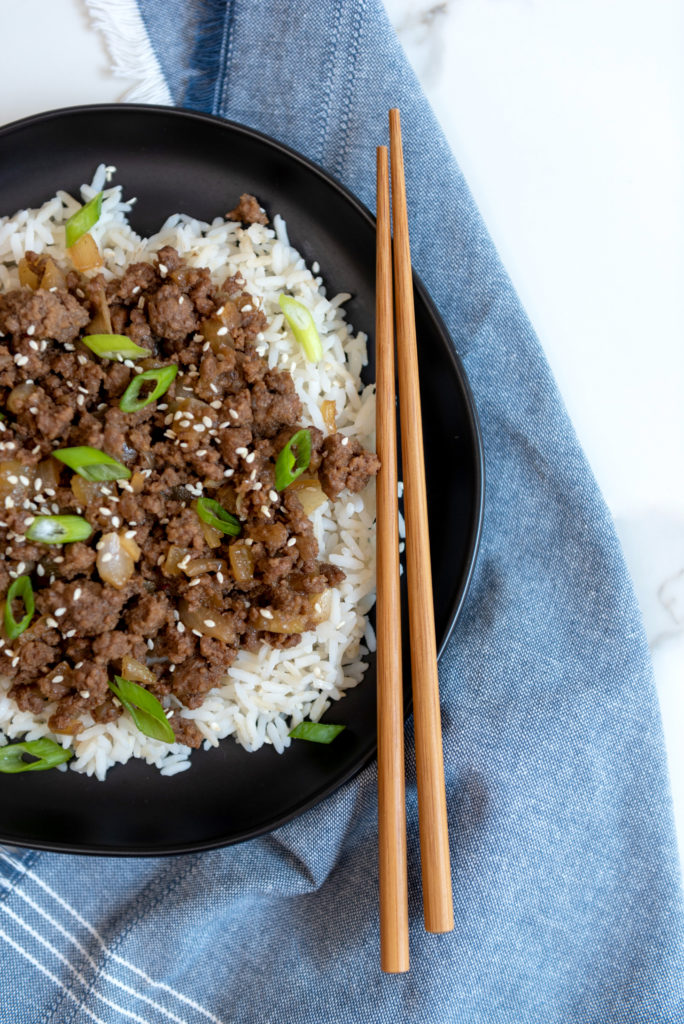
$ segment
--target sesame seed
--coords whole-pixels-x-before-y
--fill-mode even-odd
[[[16,570],[18,574],[22,574],[24,571],[26,567],[26,565],[24,561],[20,561],[16,566]]]
[[[245,446],[240,446],[235,449],[235,453],[239,456],[240,456],[244,457],[248,455],[248,450]]]
[[[23,485],[27,487],[30,486],[30,482],[29,478],[24,475],[20,475],[19,480],[22,484]]]
[[[201,581],[199,577],[197,577],[193,579],[188,584],[189,588],[198,585]]]
[[[219,425],[219,429],[223,430],[224,429],[228,428],[231,424],[230,425],[230,421],[226,421],[220,424]]]
[[[182,420],[179,424],[181,428],[186,429],[190,427],[191,426],[190,421],[186,419],[187,420]]]
[[[162,263],[159,263],[158,266],[159,271],[161,276],[164,277],[168,274],[168,269],[166,265]]]
[[[248,312],[253,310],[253,306],[251,304],[247,303],[248,304],[243,305],[241,309],[241,312]]]
[[[254,481],[256,477],[257,471],[256,469],[253,469],[249,476],[250,481]]]
[[[102,564],[109,562],[112,558],[112,554],[108,552],[107,552],[102,555],[101,560]]]
[[[64,633],[64,637],[68,639],[76,635],[76,629],[72,629]]]
[[[193,629],[190,631],[195,635],[201,638],[202,636],[201,632],[199,630]]]
[[[27,329],[26,333],[29,337],[35,334],[35,325],[30,325]]]
[[[65,613],[66,615],[67,608],[65,607],[60,607],[54,611],[54,616],[57,618],[62,617]]]
[[[36,567],[36,571],[38,575],[38,576],[43,577],[45,573],[45,570],[43,566],[39,563]]]
[[[29,347],[34,351],[39,351],[39,347],[36,341],[31,340],[29,343]]]
[[[232,409],[229,409],[229,415],[232,419],[236,420],[240,417],[239,416],[238,412],[234,409],[230,408]]]
[[[224,313],[224,309],[225,309],[224,305],[221,305],[216,311],[215,316],[220,316]]]
[[[221,326],[217,331],[217,336],[225,336],[228,332],[228,328],[225,326]]]
[[[269,492],[269,497],[273,502],[277,502],[279,500],[279,496],[277,492],[275,490],[271,489]]]
[[[262,617],[268,620],[272,620],[274,616],[272,612],[267,609],[262,609],[261,608],[260,613]]]
[[[296,543],[296,538],[294,537],[290,537],[287,542],[286,546],[289,547],[293,547]]]
[[[271,517],[271,513],[267,506],[266,505],[262,505],[260,510],[262,514],[264,517],[269,518]]]
[[[213,423],[212,419],[206,415],[202,417],[202,423],[207,427],[211,427]]]
[[[121,702],[118,698],[114,697],[112,699],[112,703],[117,707],[122,707]]]
[[[58,628],[58,624],[56,620],[50,617],[49,616],[46,620],[46,624],[51,628]]]
[[[259,491],[261,490],[263,485],[260,481],[256,481],[258,482],[254,483],[253,490],[255,491]]]
[[[88,699],[90,696],[90,692],[87,690],[82,690],[84,691],[80,691],[80,696],[84,699]]]
[[[174,709],[168,709],[170,710],[166,711],[166,715],[167,719],[169,719],[173,717],[174,713]]]
[[[29,407],[29,412],[33,415],[37,415],[38,413],[38,409],[36,406],[33,406]]]
[[[14,502],[11,496],[6,496],[4,501],[5,507],[6,509],[10,509],[14,507]]]
[[[207,451],[206,449],[201,449],[196,452],[197,457],[201,457],[206,455]]]
[[[170,666],[169,664],[169,672],[175,672],[177,666],[175,664],[171,664]]]
[[[206,428],[205,425],[200,423],[201,424],[195,424],[194,423],[193,428],[197,433],[204,432]]]
[[[52,682],[57,683],[62,682],[65,676],[61,675],[57,675],[52,678]]]
[[[79,587],[74,591],[73,598],[74,601],[78,601],[80,598],[82,593],[82,589]]]
[[[124,535],[127,539],[131,539],[135,537],[137,532],[134,528],[130,530],[126,531]]]
[[[177,631],[181,634],[185,632],[185,627],[183,623],[179,621],[176,624]]]
[[[186,298],[182,295],[181,295],[178,300],[178,304],[181,305],[184,303],[185,299]]]
[[[149,650],[153,650],[154,648],[154,641],[150,638],[145,642],[147,642],[147,646]]]
[[[254,542],[252,538],[246,538],[245,541],[245,545],[248,546],[252,546]]]
[[[349,442],[349,438],[345,435],[342,439],[341,444],[343,446],[347,446]]]
[[[12,667],[16,667],[19,662],[19,656],[15,656],[11,661],[11,665]]]
[[[132,294],[134,295],[138,294],[141,290],[141,286],[140,285],[136,285],[132,290]]]
[[[217,571],[216,576],[217,580],[221,585],[224,581],[224,577],[222,572],[221,571]]]
[[[6,478],[10,484],[15,485],[18,483],[18,477],[14,475],[10,475]]]
[[[216,624],[214,620],[210,619],[205,619],[203,624],[209,628],[214,628]]]
[[[117,516],[112,516],[112,525],[116,528],[120,527],[121,523],[121,519]]]
[[[217,409],[217,410],[221,408],[222,402],[219,400],[215,400],[210,403],[210,405],[213,409]]]

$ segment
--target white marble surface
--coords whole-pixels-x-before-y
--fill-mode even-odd
[[[682,394],[684,389],[684,207],[681,183],[684,179],[684,80],[680,56],[684,11],[678,0],[621,0],[443,0],[386,0],[390,16],[470,184],[494,240],[539,335],[580,438],[615,519],[641,604],[652,651],[665,731],[680,846],[684,844],[684,426]],[[112,74],[112,62],[87,16],[84,0],[26,0],[3,8],[3,62],[0,66],[0,123],[56,106],[121,100],[133,83]],[[29,37],[32,75],[25,75]]]

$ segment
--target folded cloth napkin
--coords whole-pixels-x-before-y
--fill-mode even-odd
[[[143,61],[174,103],[214,112],[276,136],[334,173],[370,207],[374,204],[374,146],[386,138],[387,108],[402,108],[414,262],[444,318],[473,386],[483,432],[488,477],[482,545],[471,590],[440,669],[456,925],[454,933],[432,937],[422,930],[413,739],[407,728],[411,943],[411,973],[387,977],[379,971],[375,768],[371,766],[321,804],[269,836],[217,852],[153,860],[109,860],[13,850],[0,855],[3,956],[0,1011],[2,1024],[273,1022],[433,1022],[439,1024],[684,1021],[682,901],[661,727],[644,633],[611,520],[583,457],[544,359],[451,155],[378,0],[209,2],[170,0],[118,0],[107,8],[147,28],[131,57]]]

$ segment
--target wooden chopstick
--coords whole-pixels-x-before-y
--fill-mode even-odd
[[[406,555],[419,819],[424,919],[426,931],[439,933],[453,930],[454,925],[443,758],[425,476],[414,303],[400,118],[398,108],[389,111],[394,249],[394,275],[399,395],[406,530]]]
[[[389,185],[387,147],[377,147],[376,339],[377,451],[382,465],[377,479],[377,598],[378,812],[381,969],[391,974],[409,970],[408,915],[404,765],[404,727],[402,683],[397,476],[397,456],[392,279]]]

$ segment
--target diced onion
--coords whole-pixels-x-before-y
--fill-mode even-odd
[[[135,561],[131,553],[122,542],[122,536],[116,532],[104,533],[98,542],[96,565],[100,576],[103,581],[118,589],[123,588],[134,572]]]
[[[127,679],[135,682],[156,683],[156,676],[148,667],[127,654],[122,657],[122,675]]]
[[[252,580],[254,573],[254,561],[252,556],[251,547],[246,544],[244,540],[238,540],[231,544],[229,548],[229,558],[233,575],[236,581],[243,583]]]
[[[280,634],[299,634],[329,619],[332,597],[331,590],[327,589],[324,593],[308,595],[307,600],[310,610],[305,613],[296,614],[288,613],[278,609],[266,609],[271,613],[271,618],[265,617],[260,611],[260,621],[257,625],[257,628]]]
[[[218,639],[227,644],[233,644],[237,642],[237,634],[232,616],[224,615],[208,607],[199,607],[190,609],[186,601],[182,600],[179,606],[180,618],[187,629],[191,630],[195,629],[203,635]],[[207,625],[208,621],[213,625]]]
[[[30,398],[36,390],[34,383],[25,382],[13,388],[7,397],[6,404],[11,413],[18,414],[30,405]]]
[[[304,477],[300,477],[290,485],[290,490],[295,491],[304,511],[306,515],[309,515],[328,500],[317,478]]]
[[[85,271],[101,267],[103,264],[102,258],[96,243],[93,238],[89,233],[85,233],[78,240],[78,241],[67,250],[76,269],[81,271]]]
[[[326,427],[330,433],[335,433],[336,429],[336,405],[335,401],[329,400],[324,400],[321,405],[321,413]]]

